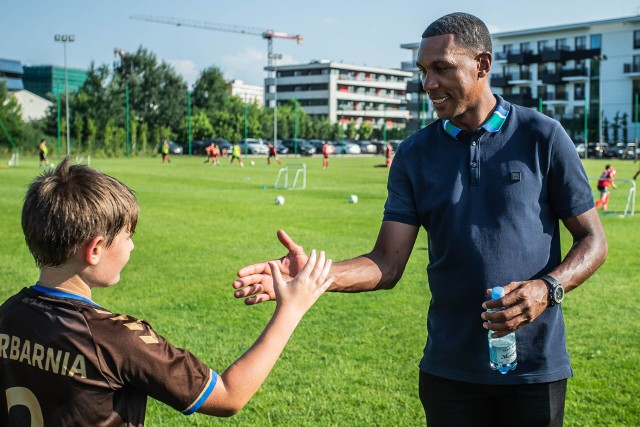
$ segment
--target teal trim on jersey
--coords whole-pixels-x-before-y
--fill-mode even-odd
[[[489,132],[496,132],[500,130],[507,118],[509,111],[499,104],[498,104],[494,112],[491,116],[487,121],[483,123],[482,128]],[[459,128],[448,119],[443,121],[443,127],[446,132],[453,137],[457,139],[458,134],[463,130]]]
[[[201,394],[195,402],[189,407],[184,411],[181,412],[185,415],[190,415],[197,411],[204,403],[212,392],[214,388],[217,383],[218,375],[216,371],[210,370],[210,377],[209,381],[207,385]]]
[[[99,308],[103,308],[91,300],[87,298],[73,294],[62,291],[56,290],[49,288],[36,284],[30,288],[40,292],[58,297],[73,299],[85,302]]]

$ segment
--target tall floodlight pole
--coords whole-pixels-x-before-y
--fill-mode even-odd
[[[271,61],[272,61],[274,74],[274,119],[273,144],[277,149],[277,60],[283,59],[281,54],[270,52],[268,56]]]
[[[64,62],[65,84],[66,115],[67,146],[67,155],[70,155],[71,151],[70,146],[70,128],[68,90],[68,82],[67,61],[66,46],[68,42],[75,42],[75,35],[60,34],[56,34],[53,39],[57,42],[62,42],[64,49]]]

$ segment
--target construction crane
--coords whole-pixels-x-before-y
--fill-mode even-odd
[[[129,17],[131,19],[173,25],[236,33],[259,36],[267,40],[267,47],[268,69],[271,74],[274,67],[273,38],[296,40],[298,44],[302,44],[303,40],[303,36],[299,35],[290,35],[282,32],[278,32],[270,29],[263,29],[252,27],[193,20],[173,18],[171,17],[160,17],[147,15],[135,14]]]

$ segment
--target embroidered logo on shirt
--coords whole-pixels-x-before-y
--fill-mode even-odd
[[[511,171],[510,174],[510,181],[513,182],[517,182],[521,180],[521,173],[518,171]]]

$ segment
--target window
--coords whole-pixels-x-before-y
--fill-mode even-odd
[[[538,41],[538,52],[540,53],[545,51],[549,49],[548,40],[540,40],[542,41]]]
[[[575,83],[574,88],[574,99],[577,100],[584,100],[585,98],[585,87],[584,83]]]
[[[640,49],[640,30],[635,30],[633,34],[633,48],[636,49]]]
[[[597,49],[601,48],[601,41],[602,37],[601,34],[594,34],[590,36],[590,48],[593,49]]]
[[[522,53],[526,53],[531,51],[530,42],[523,42],[521,43],[520,44],[520,52]]]
[[[586,36],[577,36],[579,37],[575,37],[575,50],[586,50]]]
[[[565,38],[559,38],[561,39],[556,39],[555,44],[556,51],[557,50],[565,50],[567,45],[566,40]]]
[[[507,44],[503,45],[503,52],[508,54],[509,53],[513,51],[513,45],[511,44]]]

